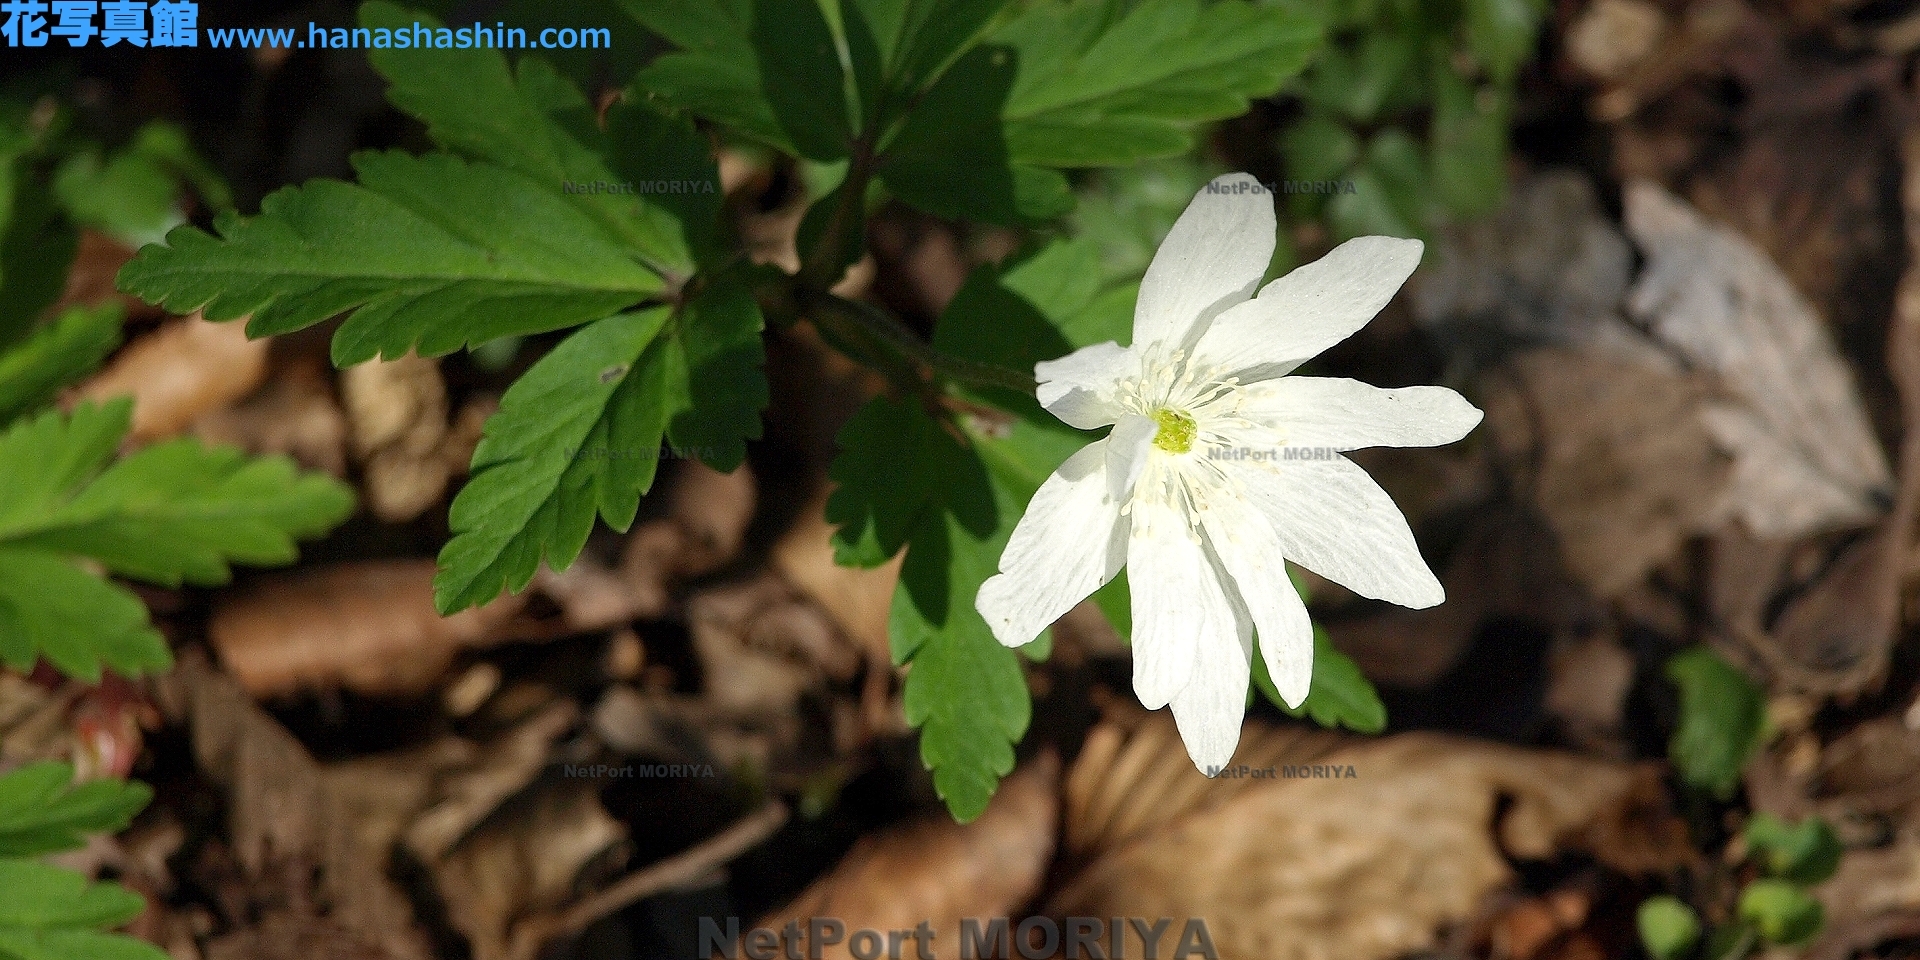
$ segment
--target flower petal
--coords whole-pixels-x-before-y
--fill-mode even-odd
[[[1454,390],[1433,385],[1383,389],[1350,379],[1289,376],[1253,383],[1240,393],[1234,412],[1271,430],[1274,446],[1318,447],[1341,451],[1371,447],[1423,447],[1443,445],[1461,439],[1483,420],[1483,413]]]
[[[1221,495],[1210,499],[1202,516],[1209,543],[1230,579],[1232,590],[1247,611],[1258,634],[1260,649],[1277,690],[1289,707],[1297,707],[1305,699],[1310,685],[1313,657],[1312,622],[1287,572],[1281,543],[1266,516],[1246,501],[1223,490]]]
[[[1195,665],[1194,643],[1234,643],[1235,619],[1225,589],[1182,510],[1165,501],[1135,495],[1128,558],[1133,617],[1132,642],[1134,688],[1142,704],[1152,710],[1165,705],[1188,684]],[[1142,479],[1143,486],[1165,481],[1161,466],[1155,464]]]
[[[1391,299],[1419,263],[1423,246],[1418,240],[1371,236],[1347,241],[1317,261],[1305,265],[1267,285],[1255,299],[1234,306],[1215,319],[1195,348],[1196,362],[1215,364],[1246,382],[1280,376],[1346,338],[1368,323]]]
[[[1003,645],[1022,646],[1116,574],[1126,559],[1128,523],[1119,513],[1119,502],[1108,496],[1105,466],[1106,440],[1092,442],[1068,459],[1039,488],[1013,532],[999,562],[999,573],[981,584],[975,606]]]
[[[1361,468],[1336,453],[1326,460],[1222,460],[1224,470],[1242,482],[1247,500],[1267,517],[1285,557],[1362,595],[1418,609],[1437,605],[1445,600],[1444,590],[1422,557],[1405,518],[1389,496]]]
[[[1202,773],[1213,776],[1231,760],[1241,734],[1247,700],[1253,631],[1245,607],[1232,597],[1234,620],[1227,633],[1202,633],[1197,637],[1191,678],[1170,703],[1177,728],[1192,761]]]
[[[1117,502],[1124,502],[1131,493],[1147,464],[1152,442],[1157,434],[1158,426],[1151,418],[1129,413],[1119,418],[1106,440],[1108,445],[1105,460],[1110,496]]]
[[[1251,297],[1268,266],[1275,246],[1277,225],[1272,195],[1250,175],[1239,173],[1220,176],[1201,189],[1161,243],[1142,280],[1137,301],[1133,334],[1133,347],[1165,343],[1188,346],[1218,313]]]
[[[1036,364],[1037,398],[1043,407],[1069,425],[1082,429],[1092,429],[1112,423],[1126,410],[1117,403],[1117,386],[1120,381],[1138,375],[1138,362],[1132,350],[1110,341],[1079,349],[1061,358]]]

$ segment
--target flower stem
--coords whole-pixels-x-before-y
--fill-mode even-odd
[[[940,352],[888,313],[870,304],[833,295],[801,291],[802,311],[823,326],[830,326],[842,333],[847,326],[858,330],[861,339],[878,343],[887,349],[930,370],[936,375],[970,386],[1000,388],[1030,395],[1037,389],[1033,376],[1017,370],[963,359]]]

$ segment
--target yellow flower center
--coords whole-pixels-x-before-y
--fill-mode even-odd
[[[1154,445],[1170,453],[1186,453],[1191,449],[1197,430],[1195,421],[1189,416],[1180,412],[1164,408],[1155,411],[1150,415],[1158,427],[1154,440]]]

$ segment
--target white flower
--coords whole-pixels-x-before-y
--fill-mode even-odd
[[[1284,376],[1363,326],[1387,303],[1420,261],[1420,241],[1382,237],[1356,238],[1254,293],[1276,243],[1272,197],[1245,173],[1219,177],[1198,194],[1160,246],[1141,284],[1130,348],[1104,342],[1036,366],[1039,402],[1062,421],[1084,430],[1111,425],[1111,433],[1074,454],[1039,488],[975,604],[1002,643],[1022,646],[1122,569],[1131,567],[1133,680],[1138,698],[1151,710],[1170,704],[1188,753],[1203,772],[1227,766],[1240,737],[1255,629],[1270,673],[1285,702],[1296,707],[1309,691],[1313,645],[1309,615],[1285,572],[1289,560],[1364,595],[1419,609],[1443,602],[1443,588],[1422,559],[1403,514],[1370,477],[1338,452],[1371,446],[1431,446],[1458,441],[1483,415],[1456,392],[1434,385],[1382,390],[1353,380]]]

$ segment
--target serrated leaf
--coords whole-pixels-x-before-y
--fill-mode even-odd
[[[820,162],[846,157],[856,131],[862,127],[855,84],[847,76],[840,51],[844,36],[836,38],[816,0],[626,0],[625,7],[644,25],[682,49],[659,58],[637,76],[636,83],[678,107],[719,122],[783,150]]]
[[[22,857],[79,848],[85,844],[85,834],[123,830],[152,797],[152,790],[141,783],[107,779],[74,784],[71,764],[48,762],[28,765],[0,777],[0,857]]]
[[[836,527],[832,537],[836,564],[868,568],[880,566],[898,554],[916,530],[924,526],[926,514],[939,509],[935,499],[952,464],[934,462],[943,454],[953,454],[953,446],[938,424],[906,405],[878,400],[862,405],[837,434],[838,453],[828,471],[835,488],[825,507],[825,518]]]
[[[1019,71],[1004,112],[1007,140],[1015,163],[1061,167],[1116,165],[1183,152],[1191,145],[1191,124],[1243,114],[1252,98],[1269,96],[1306,63],[1322,42],[1319,23],[1286,10],[1259,8],[1234,0],[1203,4],[1196,0],[1150,0],[1129,6],[1115,2],[1068,3],[1063,0],[1043,0],[1027,7],[1020,16],[988,35],[987,44],[1009,47]]]
[[[710,142],[685,117],[669,117],[631,91],[606,112],[609,161],[623,181],[649,185],[645,188],[654,191],[647,201],[673,218],[674,242],[693,262],[712,263],[728,254],[722,242],[720,216],[723,205],[718,168]]]
[[[352,510],[351,492],[328,477],[298,476],[286,458],[248,460],[233,450],[206,450],[190,439],[163,444],[109,464],[129,422],[131,401],[123,398],[101,406],[81,405],[69,415],[55,410],[20,422],[0,434],[0,487],[10,494],[0,505],[0,659],[24,669],[42,654],[68,674],[97,680],[102,664],[129,675],[167,666],[171,658],[137,597],[73,566],[68,557],[85,556],[112,570],[164,583],[225,581],[230,560],[275,564],[293,559],[293,538],[322,532]]]
[[[972,46],[997,14],[1008,6],[1009,0],[851,0],[847,5],[861,14],[857,21],[873,34],[881,81],[891,101],[901,105],[912,102]]]
[[[1361,142],[1348,125],[1323,113],[1314,113],[1286,128],[1280,136],[1281,147],[1287,162],[1287,171],[1292,179],[1315,181],[1337,179],[1347,172],[1361,157]]]
[[[664,345],[661,361],[667,365],[667,391],[661,399],[670,404],[666,435],[671,447],[695,456],[718,471],[733,471],[745,460],[747,440],[761,437],[761,413],[770,398],[764,372],[764,319],[742,276],[733,273],[712,276],[711,282],[685,304]]]
[[[1098,244],[1089,238],[1053,242],[1017,258],[1003,267],[988,265],[975,269],[944,311],[934,330],[933,345],[943,352],[972,361],[1031,372],[1036,362],[1055,359],[1088,344],[1130,338],[1133,286],[1113,283],[1102,266]],[[1117,290],[1119,303],[1109,298]]]
[[[1000,111],[1015,77],[1015,66],[1003,51],[979,48],[964,56],[915,107],[896,138],[886,144],[880,177],[901,200],[937,216],[1009,225],[1058,217],[1072,209],[1073,199],[1065,178],[1059,172],[1013,162],[1001,128]]]
[[[597,190],[568,193],[563,184],[621,183],[607,162],[611,136],[600,131],[592,106],[573,84],[537,57],[521,57],[517,76],[500,49],[373,49],[367,54],[374,67],[389,81],[388,98],[400,109],[427,122],[429,135],[442,147],[473,159],[487,160],[523,174],[591,215],[607,233],[640,252],[654,268],[683,277],[693,271],[693,251],[679,219],[651,194]],[[366,27],[411,30],[416,22],[428,29],[440,28],[441,22],[427,13],[376,0],[361,6],[360,21]],[[682,179],[657,169],[647,172],[641,179]],[[647,106],[627,104],[612,112],[651,111]],[[705,181],[718,197],[716,176]]]
[[[155,242],[185,219],[176,204],[176,184],[171,174],[151,159],[136,152],[124,152],[105,160],[97,152],[76,154],[61,164],[53,179],[54,192],[75,222],[94,227],[134,245]]]
[[[144,901],[139,896],[113,884],[92,884],[79,874],[32,861],[0,858],[0,890],[6,890],[8,895],[0,900],[0,934],[118,925],[136,917],[144,908]]]
[[[1097,246],[1101,270],[1110,279],[1139,280],[1161,242],[1198,191],[1221,171],[1191,157],[1170,157],[1102,172],[1082,194],[1072,217],[1075,236]],[[1126,303],[1125,330],[1130,332],[1132,303]],[[1122,340],[1124,335],[1099,338]]]
[[[226,584],[231,578],[230,562],[270,566],[292,563],[297,557],[296,540],[323,534],[351,514],[355,501],[349,489],[322,474],[301,474],[287,457],[250,458],[233,447],[204,448],[197,440],[183,438],[147,447],[113,464],[56,507],[27,522],[0,528],[0,542],[19,548],[90,557],[116,573],[169,586]]]
[[[578,555],[597,517],[621,532],[633,522],[640,496],[652,486],[665,441],[719,469],[732,470],[744,459],[744,440],[758,436],[767,389],[761,369],[761,315],[747,292],[723,274],[674,314],[661,307],[601,320],[570,336],[521,376],[508,391],[474,455],[472,478],[453,503],[449,520],[455,536],[442,551],[434,591],[442,614],[487,602],[506,590],[523,590],[543,560],[554,570],[566,569]]]
[[[101,405],[82,404],[67,417],[53,410],[0,431],[0,489],[9,492],[0,502],[0,543],[20,534],[34,533],[46,517],[56,511],[84,485],[104,469],[130,424],[131,398],[120,398]]]
[[[60,388],[90,373],[120,344],[123,313],[116,304],[95,308],[72,308],[13,349],[0,353],[0,428],[51,400]]]
[[[1014,761],[1012,745],[1025,731],[1032,709],[1016,653],[1000,644],[972,603],[979,586],[994,571],[1020,504],[1002,484],[996,484],[975,452],[919,407],[882,398],[870,401],[841,430],[833,476],[840,485],[829,504],[829,518],[845,525],[835,534],[837,558],[869,564],[882,561],[909,543],[892,603],[889,631],[894,662],[912,665],[906,680],[905,707],[909,722],[920,728],[921,755],[951,813],[963,823],[979,815]]]
[[[0,547],[0,660],[19,671],[31,670],[37,658],[43,657],[65,674],[90,682],[99,682],[103,665],[129,677],[169,669],[173,660],[164,639],[150,625],[146,608],[137,596],[78,568],[68,561],[46,553]]]
[[[1764,702],[1760,688],[1747,676],[1705,647],[1696,647],[1675,655],[1666,664],[1666,676],[1680,688],[1680,720],[1669,746],[1669,756],[1686,783],[1708,790],[1723,800],[1731,796],[1747,761],[1762,745],[1765,723]]]
[[[335,364],[346,366],[381,355],[392,359],[412,350],[433,356],[508,335],[557,330],[606,317],[663,291],[662,277],[634,260],[622,239],[556,191],[505,167],[438,154],[362,153],[354,157],[359,184],[322,180],[276,192],[263,201],[260,215],[246,221],[230,214],[216,219],[217,238],[190,226],[169,233],[167,246],[145,247],[119,274],[121,288],[182,314],[200,308],[211,321],[252,315],[247,332],[256,337],[298,330],[345,311],[352,314],[334,336]]]
[[[583,546],[597,515],[622,532],[632,522],[640,495],[652,485],[668,412],[655,401],[666,383],[662,364],[642,362],[669,318],[669,308],[660,307],[603,319],[571,335],[524,373],[503,396],[499,411],[488,421],[472,462],[472,478],[452,503],[449,522],[455,536],[440,553],[435,599],[443,614],[490,601],[504,590],[523,590],[543,560],[556,570],[567,568]]]
[[[93,884],[80,874],[30,860],[0,859],[0,889],[7,892],[0,900],[0,957],[16,960],[166,960],[168,954],[135,937],[99,932],[98,928],[117,926],[139,915],[146,906],[142,897],[112,883]]]

